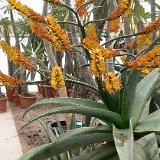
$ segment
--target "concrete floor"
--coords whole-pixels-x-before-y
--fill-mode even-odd
[[[14,121],[11,110],[10,109],[9,104],[7,107],[7,111],[4,113],[0,113],[0,160],[18,160],[23,153],[22,150],[20,142],[18,136]]]

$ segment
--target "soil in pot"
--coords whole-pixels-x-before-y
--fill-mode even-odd
[[[20,98],[21,108],[25,108],[24,109],[29,107],[36,102],[37,98],[38,97],[34,94],[26,93],[21,94],[19,96]]]
[[[2,112],[6,112],[7,100],[7,99],[4,94],[0,94],[0,114]]]

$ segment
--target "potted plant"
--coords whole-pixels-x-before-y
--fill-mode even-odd
[[[53,98],[57,96],[57,89],[54,89],[51,85],[47,84],[49,85],[44,85],[45,94],[46,98]]]
[[[15,102],[17,106],[21,106],[20,96],[19,95],[18,91],[15,91],[13,96],[14,102]]]
[[[46,98],[45,91],[45,86],[46,85],[42,84],[37,85],[39,86],[39,90],[41,95],[42,95],[43,98]]]
[[[32,104],[36,102],[37,98],[38,97],[34,94],[30,93],[22,93],[18,96],[20,97],[20,107],[24,109],[27,108],[32,105]]]
[[[0,93],[0,112],[6,112],[7,103],[7,99],[5,95],[6,94]]]
[[[14,97],[13,97],[15,90],[15,88],[14,87],[10,87],[6,86],[6,94],[9,101],[13,102],[14,101]]]

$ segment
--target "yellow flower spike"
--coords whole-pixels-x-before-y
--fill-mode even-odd
[[[11,76],[10,76],[3,74],[0,70],[0,83],[1,83],[6,86],[10,86],[23,85],[27,82],[23,80],[20,80]]]
[[[14,62],[14,63],[19,65],[24,68],[30,71],[35,70],[35,67],[30,60],[25,57],[18,49],[19,48],[13,47],[12,47],[6,43],[6,42],[2,40],[1,42],[0,40],[0,45],[2,48],[4,52],[6,52],[7,55],[10,60]]]
[[[121,82],[120,81],[113,72],[109,72],[106,74],[106,78],[104,80],[105,87],[106,91],[107,91],[111,94],[115,94],[117,92],[121,90],[122,86]]]
[[[160,28],[160,16],[158,16],[156,20],[153,21],[145,27],[140,31],[139,30],[138,34],[146,34],[153,33],[159,30]]]
[[[114,32],[114,33],[118,32],[118,31],[120,27],[120,19],[118,18],[110,22],[109,26],[109,30],[110,32]]]
[[[14,0],[8,0],[9,4],[21,14],[25,16],[30,19],[40,22],[45,23],[45,18],[41,15],[37,13],[30,8],[28,6],[24,5],[18,1]]]
[[[50,32],[50,34],[55,36],[56,38],[55,48],[60,51],[70,51],[71,49],[70,41],[68,36],[67,35],[64,31],[59,24],[57,24],[56,20],[50,15],[48,15],[46,19],[46,21],[47,27]]]
[[[87,34],[87,38],[89,38],[89,39],[94,41],[98,43],[99,41],[99,37],[98,39],[97,33],[95,28],[95,24],[89,24],[88,27]]]
[[[118,0],[120,1],[117,7],[106,19],[110,21],[113,20],[114,20],[125,14],[125,13],[128,9],[130,7],[131,1],[132,0]]]
[[[100,78],[106,71],[106,66],[102,53],[98,48],[95,52],[96,53],[92,53],[91,56],[91,60],[92,58],[91,63],[91,68],[90,66],[91,72],[96,76],[94,77]]]
[[[83,6],[83,8],[82,6],[78,12],[78,15],[82,18],[85,14],[86,16],[87,10],[86,6]],[[75,5],[76,3],[76,9],[78,9],[81,5],[85,3],[85,0],[76,0]]]
[[[62,71],[60,67],[58,66],[56,66],[52,68],[51,82],[51,86],[55,89],[63,88],[65,85],[65,83]]]

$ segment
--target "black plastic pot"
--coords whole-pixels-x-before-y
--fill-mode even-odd
[[[50,127],[52,131],[56,136],[56,131],[59,135],[60,134],[60,130],[59,130],[57,122],[54,122],[50,123],[49,127]],[[64,132],[68,131],[67,130],[67,125],[66,121],[59,121],[61,125]]]

